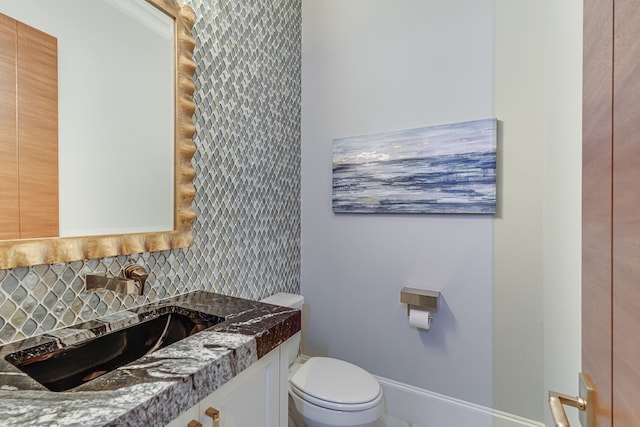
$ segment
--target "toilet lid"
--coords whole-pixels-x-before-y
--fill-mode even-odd
[[[381,387],[377,380],[362,368],[345,361],[330,358],[318,357],[313,357],[303,364],[290,379],[292,391],[305,400],[325,408],[351,411],[368,409],[378,404],[381,399]]]

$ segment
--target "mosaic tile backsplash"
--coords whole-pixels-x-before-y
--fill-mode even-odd
[[[200,289],[257,300],[278,291],[298,292],[300,284],[300,164],[301,78],[301,0],[190,0],[185,2],[194,8],[196,19],[194,31],[196,72],[195,113],[196,134],[194,139],[197,149],[194,159],[196,196],[193,206],[197,216],[194,226],[195,243],[190,248],[32,267],[0,270],[0,343],[6,343],[194,290]],[[144,296],[118,295],[108,291],[84,291],[84,277],[87,273],[104,272],[121,277],[125,265],[132,262],[142,264],[150,272]]]

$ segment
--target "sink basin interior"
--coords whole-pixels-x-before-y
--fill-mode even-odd
[[[8,354],[5,359],[14,365],[51,391],[66,391],[83,384],[104,374],[138,359],[145,355],[199,332],[222,321],[220,318],[202,318],[195,313],[189,316],[177,313],[167,313],[162,315],[122,329],[114,331],[91,340],[33,357],[21,360],[16,354]]]

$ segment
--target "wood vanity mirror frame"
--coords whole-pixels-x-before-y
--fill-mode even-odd
[[[43,264],[52,264],[79,260],[157,251],[188,247],[193,243],[192,226],[195,219],[195,214],[191,205],[195,195],[193,181],[195,174],[191,161],[196,149],[193,140],[195,129],[192,119],[195,109],[193,98],[195,87],[193,80],[196,65],[192,58],[195,42],[191,34],[195,19],[193,10],[189,6],[180,4],[173,0],[144,0],[174,19],[175,115],[174,190],[174,229],[170,231],[92,236],[0,241],[0,269],[12,268]]]

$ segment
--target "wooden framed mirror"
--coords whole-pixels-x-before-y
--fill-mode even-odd
[[[101,232],[96,235],[0,240],[0,269],[67,262],[85,259],[106,257],[187,247],[193,243],[192,226],[196,216],[191,206],[195,194],[193,180],[195,172],[190,162],[196,150],[192,139],[196,128],[192,122],[195,105],[193,101],[195,64],[193,60],[195,41],[191,34],[194,23],[194,14],[192,9],[173,0],[144,0],[145,4],[169,18],[173,23],[172,70],[167,70],[173,77],[170,93],[173,105],[173,162],[168,167],[167,176],[173,176],[173,188],[166,191],[172,193],[169,204],[173,222],[165,228],[161,226],[159,231]],[[120,197],[109,197],[108,203],[124,211],[135,208],[135,203],[145,204],[145,188],[131,179],[130,185],[117,189],[122,192],[131,192],[132,202],[125,204]],[[118,7],[118,3],[124,7],[130,7],[131,0],[104,0],[114,7]],[[135,103],[140,101],[134,98],[118,101],[124,103]],[[123,174],[114,163],[114,174]],[[64,10],[72,16],[74,11]],[[140,162],[149,160],[141,157]],[[95,162],[104,161],[98,157]],[[117,153],[124,156],[128,153]],[[114,129],[120,125],[114,124]]]

